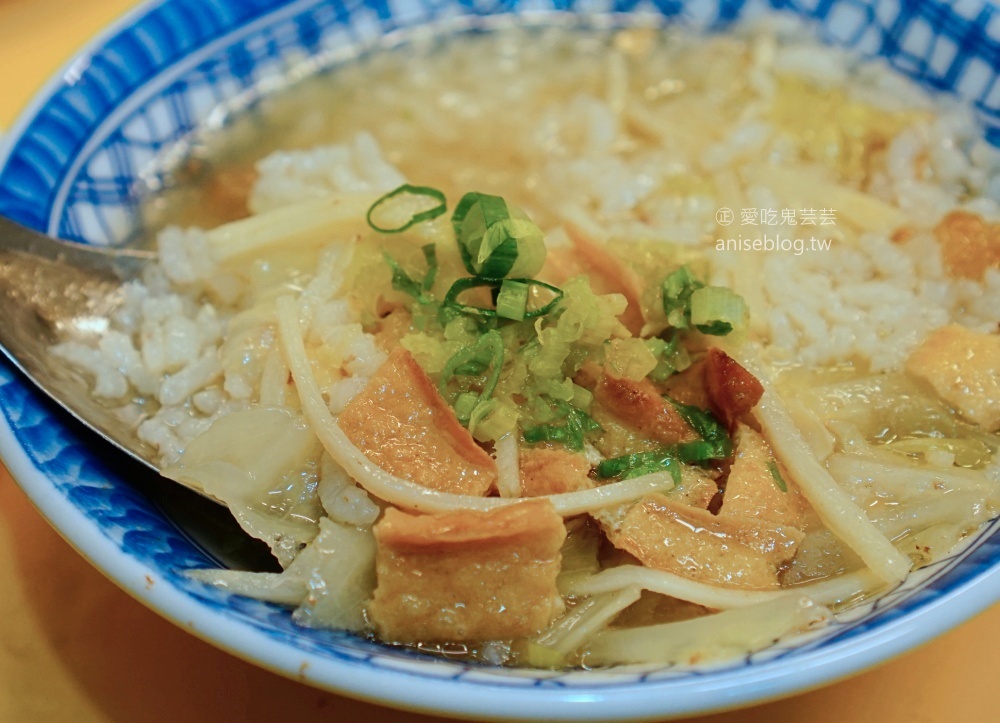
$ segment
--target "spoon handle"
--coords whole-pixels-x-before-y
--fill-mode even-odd
[[[86,379],[51,352],[52,345],[67,338],[82,338],[107,324],[108,317],[123,300],[123,281],[137,275],[143,264],[153,256],[151,252],[104,249],[53,239],[0,216],[0,351],[38,387],[79,420],[129,454],[155,469],[153,450],[139,440],[131,424],[122,419],[115,409],[95,398]]]
[[[156,257],[155,253],[149,250],[94,246],[54,238],[24,226],[4,216],[0,216],[0,252],[16,252],[40,259],[64,263],[72,267],[111,273],[123,281],[134,277],[146,262]]]

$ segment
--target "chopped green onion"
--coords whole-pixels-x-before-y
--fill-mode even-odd
[[[675,447],[669,446],[659,450],[630,454],[602,461],[597,468],[597,476],[602,479],[617,478],[627,479],[661,471],[669,471],[676,486],[681,483],[681,469]]]
[[[525,430],[523,434],[526,442],[533,444],[544,442],[558,442],[575,451],[580,451],[584,448],[585,437],[588,433],[602,431],[602,427],[587,414],[562,402],[557,402],[555,406],[558,411],[559,415],[556,419],[565,419],[564,423],[560,425],[552,424],[541,424]]]
[[[540,307],[526,311],[524,318],[529,319],[537,318],[546,315],[553,310],[558,303],[564,298],[564,292],[559,288],[550,284],[534,279],[523,278],[519,279],[512,279],[512,281],[523,283],[529,287],[536,287],[545,289],[553,293],[554,297]]]
[[[726,287],[707,286],[693,291],[690,301],[690,320],[692,325],[704,334],[723,336],[735,330],[742,330],[747,327],[749,315],[746,303],[742,297]]]
[[[587,414],[577,409],[569,407],[565,405],[560,405],[561,408],[566,409],[568,418],[574,419],[586,433],[593,432],[604,431],[600,424]]]
[[[670,470],[676,483],[680,483],[680,464],[703,464],[712,460],[728,458],[732,453],[732,444],[724,429],[710,413],[692,405],[684,405],[669,399],[682,416],[703,439],[696,441],[667,446],[655,451],[630,454],[604,461],[597,468],[598,478],[620,477],[626,479],[665,469]]]
[[[379,198],[368,210],[366,217],[369,226],[376,231],[389,234],[402,232],[419,223],[436,218],[446,212],[446,197],[440,190],[428,187],[404,184]],[[400,226],[394,227],[382,227],[376,224],[373,218],[375,212],[381,205],[402,194],[428,197],[438,201],[436,205],[423,211],[413,214],[407,222]]]
[[[702,464],[717,459],[722,459],[727,458],[726,449],[713,442],[702,440],[684,443],[676,445],[676,451],[678,459],[686,464]]]
[[[526,429],[523,434],[526,442],[533,444],[544,442],[567,442],[569,436],[565,427],[548,424],[542,424]]]
[[[479,337],[476,343],[457,352],[445,365],[439,380],[439,390],[446,399],[449,395],[448,385],[454,376],[487,376],[479,392],[465,391],[459,394],[453,404],[458,419],[464,424],[468,424],[477,405],[490,399],[497,385],[503,365],[504,351],[502,339],[496,330],[491,330]]]
[[[668,348],[669,344],[667,341],[657,337],[653,337],[643,340],[646,345],[654,355],[659,358],[662,357]]]
[[[493,399],[488,399],[481,402],[477,400],[474,407],[468,417],[468,427],[470,432],[475,434],[478,425],[497,405],[497,401]]]
[[[686,405],[671,399],[667,398],[681,416],[694,430],[701,437],[700,441],[686,443],[677,445],[678,456],[684,461],[690,463],[699,463],[717,459],[727,459],[732,456],[733,448],[732,442],[724,427],[711,412],[702,409],[694,405]]]
[[[436,254],[436,248],[435,244],[431,243],[421,247],[428,269],[421,284],[422,290],[425,294],[429,292],[434,285],[439,267]]]
[[[462,392],[456,399],[454,406],[454,410],[457,417],[461,420],[469,421],[472,415],[479,402],[479,395],[473,392]]]
[[[746,328],[748,321],[748,312],[746,303],[740,296],[727,287],[707,286],[695,276],[687,266],[683,266],[666,276],[661,284],[663,308],[669,324],[676,329],[687,329],[694,327],[706,335],[725,336],[735,329],[740,330]]]
[[[704,283],[697,279],[689,267],[685,265],[680,267],[665,277],[661,285],[663,309],[671,326],[678,329],[686,329],[690,327],[691,309],[691,297],[695,290],[703,287]]]
[[[504,315],[500,313],[501,297],[497,296],[497,308],[480,307],[461,303],[457,298],[463,293],[473,288],[488,287],[502,294],[505,286],[510,283],[523,285],[529,293],[531,287],[541,287],[554,293],[554,297],[539,308],[525,311],[522,318],[517,320],[537,318],[552,311],[565,294],[559,288],[538,280],[525,278],[511,279],[468,277],[456,280],[446,294],[442,303],[442,311],[448,313],[462,313],[489,319]],[[507,294],[519,293],[516,290]]]
[[[399,263],[387,253],[383,251],[383,258],[389,266],[392,272],[392,287],[409,295],[422,304],[430,304],[433,300],[429,293],[437,274],[438,266],[436,255],[436,249],[434,244],[426,244],[422,249],[428,269],[422,281],[418,282],[408,275]]]
[[[470,277],[457,279],[445,295],[442,304],[442,310],[479,316],[485,318],[495,318],[497,311],[493,309],[464,304],[458,301],[459,296],[470,289],[484,287],[496,288],[501,284],[500,280]]]
[[[422,288],[421,284],[413,280],[396,260],[391,257],[387,252],[383,252],[383,258],[390,267],[392,274],[392,288],[403,292],[419,300],[422,295]]]
[[[517,208],[509,206],[503,198],[471,191],[463,197],[455,208],[451,219],[463,263],[470,274],[481,277],[495,279],[510,276],[532,276],[542,269],[545,258],[544,235],[539,227]]]
[[[787,493],[787,484],[780,473],[776,461],[771,460],[767,462],[767,467],[770,472],[775,483],[780,491]]]
[[[513,405],[501,402],[495,399],[491,399],[476,406],[471,415],[468,427],[476,439],[483,442],[496,441],[516,428],[519,416],[519,412]]]
[[[496,312],[498,316],[516,321],[524,320],[527,309],[529,286],[522,282],[511,280],[504,280],[500,288],[496,303]]]
[[[662,382],[674,374],[684,370],[691,366],[691,357],[687,350],[681,343],[681,335],[675,332],[671,334],[670,340],[666,341],[656,337],[644,340],[647,346],[657,360],[657,367],[647,376],[655,382]]]

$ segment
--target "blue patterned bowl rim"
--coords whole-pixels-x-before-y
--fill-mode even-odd
[[[568,672],[510,671],[425,658],[341,633],[298,629],[282,608],[225,594],[190,581],[183,572],[213,561],[108,464],[90,438],[34,390],[5,361],[0,364],[0,452],[12,474],[44,516],[91,563],[139,601],[203,639],[242,658],[295,679],[371,701],[425,711],[486,718],[615,719],[690,714],[762,701],[837,680],[912,648],[962,622],[1000,599],[1000,522],[994,521],[962,551],[923,570],[882,600],[796,642],[706,670],[645,669],[616,672]],[[313,0],[163,0],[138,7],[97,37],[42,90],[0,147],[0,211],[34,227],[93,243],[113,242],[135,220],[136,180],[154,154],[176,142],[205,118],[212,104],[253,89],[267,73],[284,72],[302,52],[335,57],[338,40],[355,46],[417,23],[466,14],[472,21],[511,11],[596,11],[656,13],[714,26],[763,10],[768,3],[736,0],[711,2],[571,0],[519,2],[515,0],[352,0],[330,3]],[[992,141],[1000,108],[1000,30],[992,4],[982,2],[905,4],[864,0],[775,1],[771,4],[817,19],[824,37],[870,54],[879,53],[932,88],[956,89],[977,106]]]

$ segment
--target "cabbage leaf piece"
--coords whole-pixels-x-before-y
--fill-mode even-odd
[[[221,417],[207,430],[190,443],[178,463],[162,472],[165,477],[201,488],[205,493],[226,504],[243,529],[249,534],[266,542],[281,565],[286,568],[302,547],[316,536],[322,508],[317,497],[314,469],[321,449],[317,438],[299,413],[283,407],[255,407]]]
[[[361,529],[322,518],[319,523],[319,534],[282,573],[263,573],[228,570],[196,570],[188,573],[190,577],[237,594],[277,603],[298,606],[292,616],[295,621],[304,626],[318,628],[333,628],[360,631],[366,627],[363,609],[375,586],[375,542],[370,528]]]

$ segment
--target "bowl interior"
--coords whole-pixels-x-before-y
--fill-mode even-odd
[[[422,656],[340,632],[304,630],[279,606],[230,595],[187,579],[183,571],[217,564],[260,569],[271,563],[265,550],[234,533],[235,525],[215,506],[163,485],[137,466],[119,459],[28,385],[5,360],[0,363],[0,450],[31,497],[63,533],[111,577],[171,619],[196,621],[199,634],[243,656],[294,676],[309,666],[306,679],[326,687],[387,702],[467,714],[498,715],[476,692],[484,688],[507,690],[510,707],[504,716],[615,717],[689,712],[755,700],[817,684],[874,663],[942,631],[996,600],[1000,592],[997,569],[1000,523],[994,521],[961,552],[919,571],[886,597],[851,611],[821,631],[706,671],[654,669],[607,672],[505,670]],[[160,186],[162,167],[198,129],[220,122],[222,106],[249,105],[285,78],[346,60],[383,44],[403,41],[409,28],[434,23],[461,28],[486,28],[514,12],[597,24],[617,22],[685,22],[712,29],[771,9],[769,3],[732,0],[677,2],[411,0],[325,3],[317,1],[167,0],[141,9],[95,42],[49,85],[8,138],[0,174],[0,213],[61,237],[97,244],[121,243],[142,233],[142,200]],[[955,92],[976,105],[990,141],[1000,140],[1000,31],[989,3],[906,3],[861,1],[783,2],[772,4],[816,19],[822,38],[884,59],[930,88]],[[139,571],[162,584],[153,594],[137,581]]]

